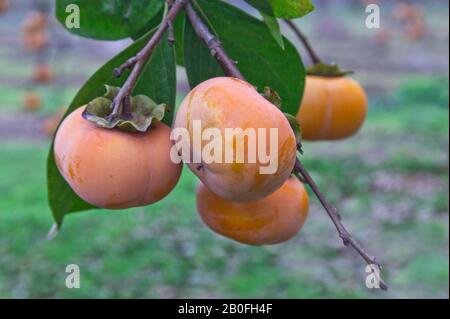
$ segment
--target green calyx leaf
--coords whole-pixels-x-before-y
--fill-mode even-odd
[[[115,128],[130,132],[146,132],[151,125],[155,121],[159,122],[163,119],[167,108],[167,104],[157,104],[150,98],[144,95],[139,95],[130,98],[130,112],[126,113],[125,112],[115,117],[111,116],[112,110],[112,102],[119,92],[120,88],[106,85],[106,92],[104,96],[96,98],[87,104],[82,116],[87,120],[92,122],[101,127],[111,129]]]
[[[106,93],[105,92],[104,97],[108,98],[108,99],[112,100],[116,97],[120,90],[120,89],[121,88],[108,85],[105,85]]]
[[[301,144],[302,136],[301,128],[295,116],[292,115],[287,113],[284,113],[284,114],[288,121],[294,133],[296,140],[296,145],[301,148]]]
[[[282,107],[282,100],[280,96],[275,90],[270,87],[268,87],[266,86],[261,94],[263,97],[278,108],[281,109]]]
[[[310,75],[320,76],[327,77],[340,77],[352,74],[355,72],[351,71],[347,71],[341,70],[338,64],[334,63],[327,64],[325,63],[319,63],[312,66],[307,69],[307,74]]]
[[[120,129],[128,131],[134,131],[145,132],[150,127],[152,123],[156,122],[160,122],[164,117],[167,106],[166,104],[156,104],[153,100],[148,97],[144,95],[138,95],[133,97],[131,101],[131,110],[132,110],[130,119],[121,119],[117,124]]]

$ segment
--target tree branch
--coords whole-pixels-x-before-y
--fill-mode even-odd
[[[217,61],[222,68],[224,72],[227,76],[236,77],[234,78],[244,79],[242,75],[236,66],[236,64],[226,53],[220,42],[210,30],[206,24],[202,20],[194,9],[190,3],[188,3],[185,8],[188,17],[198,37],[202,39],[206,44],[210,50],[211,54]]]
[[[332,221],[336,229],[345,246],[353,248],[365,261],[368,265],[377,265],[381,271],[381,266],[376,260],[376,258],[368,254],[362,247],[352,236],[341,222],[341,218],[337,211],[326,199],[311,176],[301,163],[297,158],[294,170],[294,174],[309,186],[317,197]],[[214,36],[207,26],[198,15],[189,2],[185,8],[186,13],[194,28],[197,34],[207,45],[210,50],[212,55],[220,65],[224,71],[226,75],[235,77],[240,79],[245,80],[232,59],[227,54],[221,45],[219,40]],[[379,275],[380,287],[387,291],[388,287]],[[319,63],[320,59],[315,54],[311,55],[314,56],[315,63]],[[292,22],[286,21],[289,25]]]
[[[134,56],[113,71],[114,76],[120,77],[126,69],[133,68],[128,78],[121,88],[111,105],[112,112],[109,116],[113,119],[121,115],[122,111],[122,106],[128,104],[123,102],[128,99],[129,99],[131,92],[135,85],[140,74],[149,58],[166,31],[171,27],[174,20],[178,14],[190,0],[175,0],[171,6],[168,12],[157,31],[153,35],[143,49]]]
[[[283,20],[290,28],[302,43],[306,49],[313,63],[313,64],[317,64],[322,63],[322,61],[309,42],[307,38],[301,31],[295,23],[289,20]]]
[[[375,257],[368,254],[363,248],[353,237],[348,231],[343,224],[341,220],[341,217],[336,208],[333,207],[327,200],[324,195],[319,189],[317,185],[311,176],[301,163],[299,159],[297,159],[294,168],[294,172],[300,175],[306,184],[308,184],[322,205],[335,226],[341,239],[342,239],[345,246],[351,247],[365,260],[368,265],[377,265],[381,271],[382,267],[377,261]],[[388,287],[383,280],[380,274],[379,279],[380,288],[384,290],[388,290]]]

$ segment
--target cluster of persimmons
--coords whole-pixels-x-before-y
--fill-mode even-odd
[[[54,73],[48,63],[42,61],[44,55],[49,45],[49,33],[48,26],[49,24],[47,16],[44,11],[36,10],[32,10],[27,15],[22,24],[22,41],[24,49],[31,54],[35,55],[40,61],[35,64],[31,77],[32,82],[36,84],[46,84],[50,82],[54,79]],[[42,103],[41,97],[38,93],[31,89],[25,93],[23,105],[25,110],[30,111],[36,111],[41,107]]]
[[[186,163],[189,168],[200,180],[196,195],[198,213],[205,224],[215,232],[242,243],[260,245],[281,243],[295,236],[302,227],[308,215],[308,194],[302,182],[292,175],[297,155],[297,141],[292,127],[280,109],[261,96],[254,87],[244,81],[230,77],[220,77],[205,81],[190,91],[179,108],[172,127],[186,129],[192,137],[193,121],[200,120],[203,127],[213,127],[223,131],[226,127],[243,128],[278,128],[278,168],[274,174],[259,174],[262,162],[226,163]],[[170,138],[171,128],[159,121],[153,122],[146,132],[127,132],[117,129],[105,129],[83,118],[82,114],[87,106],[82,106],[67,116],[61,124],[55,136],[54,155],[59,171],[77,195],[87,202],[97,207],[109,209],[122,209],[152,204],[167,196],[178,182],[182,169],[182,163],[174,163],[169,154],[174,144]],[[364,121],[367,110],[366,95],[359,84],[347,77],[308,76],[303,100],[297,119],[303,131],[303,140],[334,140],[347,137],[358,131]],[[190,153],[200,152],[192,142]],[[230,145],[221,146],[235,148],[235,141]]]

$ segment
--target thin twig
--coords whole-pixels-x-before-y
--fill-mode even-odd
[[[166,31],[171,25],[178,14],[188,2],[190,0],[176,0],[171,7],[157,31],[153,35],[143,49],[135,56],[126,61],[126,62],[114,70],[113,74],[116,76],[120,76],[124,70],[133,68],[128,78],[121,88],[111,105],[112,111],[110,115],[111,118],[115,118],[119,116],[122,110],[122,106],[124,99],[130,96],[131,92],[135,85],[140,74],[145,66],[147,61],[158,44]]]
[[[175,40],[175,35],[173,23],[171,20],[168,20],[168,25],[169,23],[168,30],[169,34],[168,35],[168,43],[171,47],[175,44],[176,38]],[[175,0],[166,0],[167,5],[169,10],[172,8],[174,1]]]
[[[315,51],[306,36],[301,31],[295,23],[289,20],[285,20],[283,21],[287,24],[297,37],[302,43],[306,49],[313,63],[313,64],[317,64],[322,63],[321,59]]]
[[[336,209],[327,201],[325,197],[320,191],[317,185],[311,176],[298,159],[297,160],[294,169],[294,174],[301,180],[308,184],[315,194],[325,209],[336,228],[340,237],[343,241],[345,246],[351,247],[370,265],[377,265],[381,271],[381,266],[376,260],[376,258],[368,254],[362,247],[352,236],[341,222],[341,218]],[[212,55],[217,61],[220,64],[226,75],[235,77],[240,79],[245,80],[233,61],[227,54],[216,37],[212,33],[207,26],[197,14],[190,4],[187,4],[185,8],[187,15],[198,35],[208,46]],[[379,275],[380,286],[383,290],[387,290],[388,287]],[[321,60],[316,58],[316,62]]]
[[[169,46],[171,46],[171,47],[175,44],[176,40],[175,38],[174,29],[172,21],[169,20],[168,22],[169,26],[168,31],[169,29],[168,40]]]
[[[136,56],[133,56],[124,63],[118,67],[113,70],[113,74],[116,78],[120,78],[124,72],[125,70],[130,69],[136,64],[137,60]]]
[[[324,195],[319,189],[317,185],[311,176],[298,159],[297,159],[295,164],[294,171],[300,175],[303,179],[310,187],[325,209],[328,215],[332,221],[336,228],[340,237],[343,241],[344,245],[348,247],[352,247],[366,262],[369,265],[377,265],[380,270],[382,268],[374,256],[369,255],[347,230],[341,221],[341,217],[338,212],[327,200]],[[388,287],[379,275],[380,286],[383,290],[387,290]]]
[[[190,3],[188,3],[185,8],[188,17],[196,33],[206,44],[210,50],[211,54],[217,61],[222,68],[224,72],[227,76],[236,77],[234,78],[244,79],[242,75],[236,66],[236,62],[231,59],[226,53],[220,42],[212,32],[210,31],[208,26],[204,23]]]

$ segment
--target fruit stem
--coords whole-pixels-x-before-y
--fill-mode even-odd
[[[314,64],[318,64],[322,63],[322,61],[318,54],[315,51],[306,36],[295,23],[289,20],[283,20],[290,28],[304,46],[308,53],[313,63]]]
[[[225,75],[233,77],[244,80],[244,77],[236,66],[236,62],[229,57],[222,46],[221,42],[217,38],[209,29],[209,28],[202,20],[190,3],[188,3],[185,8],[186,13],[198,37],[202,39],[206,44],[210,50],[211,55],[215,58],[224,71]]]
[[[376,265],[380,270],[382,269],[381,265],[377,262],[375,257],[368,254],[362,247],[353,237],[348,231],[343,224],[341,220],[341,217],[336,208],[333,207],[327,200],[323,194],[319,189],[317,185],[309,173],[304,167],[298,158],[297,158],[295,163],[294,172],[302,177],[302,178],[310,187],[325,209],[330,218],[334,224],[345,246],[351,247],[365,260],[368,265]],[[378,274],[379,285],[381,289],[386,290],[389,288],[382,279],[380,274]]]
[[[113,71],[113,75],[116,77],[120,77],[126,69],[133,68],[130,74],[111,104],[112,112],[109,116],[111,120],[117,118],[122,112],[122,105],[125,99],[129,97],[136,83],[138,78],[145,66],[147,61],[158,44],[166,31],[171,28],[174,20],[178,14],[190,0],[175,0],[171,6],[168,12],[157,31],[156,31],[142,50],[138,52],[135,56],[129,59],[124,63]]]

